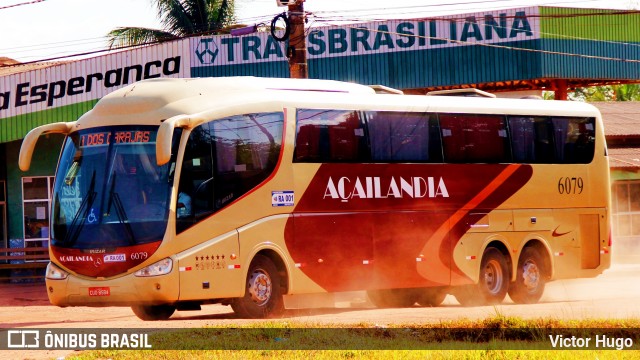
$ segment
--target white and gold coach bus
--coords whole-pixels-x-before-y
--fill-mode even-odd
[[[610,191],[607,152],[600,113],[590,105],[574,102],[451,96],[425,96],[376,93],[371,87],[333,81],[241,77],[189,79],[156,79],[135,84],[109,94],[77,121],[44,125],[33,130],[24,138],[19,161],[20,169],[27,170],[39,135],[47,133],[66,134],[57,170],[52,205],[50,260],[45,278],[50,302],[59,306],[129,306],[143,320],[167,319],[176,310],[193,310],[210,303],[229,304],[240,317],[265,317],[283,310],[283,295],[366,290],[372,303],[379,307],[438,306],[449,293],[464,305],[501,303],[508,292],[514,303],[537,303],[549,280],[597,276],[610,266],[611,246],[609,214]]]

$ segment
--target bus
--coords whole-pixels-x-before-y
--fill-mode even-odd
[[[593,106],[578,102],[510,99],[464,94],[405,95],[389,89],[328,80],[243,77],[145,80],[115,91],[99,100],[94,108],[75,121],[38,126],[25,136],[19,156],[19,168],[27,170],[40,134],[65,133],[52,194],[50,259],[45,278],[50,302],[58,306],[130,306],[141,320],[166,320],[177,310],[199,310],[203,304],[228,304],[239,317],[261,318],[282,313],[287,299],[302,295],[365,290],[371,303],[378,307],[439,306],[449,293],[465,306],[502,303],[508,294],[513,303],[538,303],[549,280],[598,276],[611,265],[609,168],[601,115]]]

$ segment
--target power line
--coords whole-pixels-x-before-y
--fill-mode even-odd
[[[330,14],[338,13],[342,14],[347,13],[356,13],[376,11],[382,11],[382,13],[372,14],[370,15],[387,15],[390,10],[409,10],[406,12],[394,12],[394,16],[397,14],[409,14],[415,17],[416,10],[423,9],[427,11],[433,8],[437,8],[449,6],[456,6],[480,4],[493,4],[501,2],[513,3],[513,0],[489,0],[487,1],[476,1],[458,2],[434,4],[415,5],[409,6],[401,6],[390,8],[353,9],[337,10],[328,10],[314,11],[313,13],[318,15],[325,14],[329,15]],[[582,4],[590,2],[598,2],[602,0],[566,0],[564,1],[551,1],[540,3],[531,4],[526,2],[521,5],[514,4],[508,8],[527,7],[535,7],[549,5],[557,6],[559,4]],[[504,6],[495,6],[487,7],[483,7],[471,8],[467,7],[457,10],[466,12],[475,11],[488,11],[498,9],[504,9]]]
[[[466,24],[481,24],[484,19],[480,19],[478,22],[470,21],[468,17],[462,17],[458,18],[452,17],[432,17],[434,18],[398,19],[385,19],[371,20],[370,22],[412,21],[435,21],[458,22]],[[569,39],[580,40],[586,40],[601,43],[623,45],[627,46],[640,47],[640,44],[618,41],[595,39],[547,32],[530,30],[531,33]],[[594,16],[594,13],[585,14],[535,15],[527,15],[527,18],[568,18],[584,16]],[[331,23],[332,19],[328,18],[318,17],[314,17],[314,22],[321,23],[331,26],[344,26],[345,24],[336,25]],[[597,15],[610,15],[633,14],[638,14],[640,11],[632,11],[628,10],[621,12],[615,12],[597,13]],[[493,24],[491,28],[508,30],[509,28]],[[514,19],[521,18],[517,15],[508,16],[500,17],[507,19],[509,18]],[[410,35],[404,34],[405,37]]]
[[[382,21],[405,20],[440,20],[444,19],[450,21],[466,21],[467,17],[473,13],[468,13],[452,15],[441,15],[428,17],[426,16],[417,16],[417,18],[413,12],[414,17],[394,17],[374,18],[362,17],[340,16],[324,17],[316,13],[312,13],[313,16],[323,19],[327,22],[329,21],[346,22],[365,22]],[[542,19],[549,18],[574,18],[600,16],[610,16],[634,14],[639,14],[640,10],[627,10],[605,9],[584,9],[587,10],[591,10],[590,12],[566,14],[549,14],[541,15],[527,14],[527,18],[538,18]],[[518,15],[510,15],[506,18],[518,18]],[[513,8],[511,9],[503,9],[506,10],[519,9],[517,8]],[[488,12],[492,10],[482,11],[484,12]]]
[[[493,44],[472,42],[447,38],[417,35],[409,35],[405,33],[401,33],[389,31],[377,30],[349,25],[342,25],[348,28],[359,29],[375,32],[406,37],[410,37],[446,41],[452,43],[474,46],[480,46],[503,49],[517,51],[522,51],[536,53],[567,56],[602,60],[635,63],[640,63],[640,59],[628,59],[602,56],[571,53],[547,50],[522,48],[519,47]]]
[[[421,38],[444,40],[454,43],[502,48],[511,50],[535,52],[550,54],[582,57],[612,61],[635,62],[640,62],[640,60],[627,59],[561,52],[556,52],[544,50],[528,49],[491,44],[480,43],[417,35],[409,35],[405,33],[401,33],[387,32],[390,34],[403,37],[412,36],[417,38]],[[153,41],[138,45],[113,48],[102,48],[71,54],[57,56],[53,56],[43,59],[25,62],[22,64],[27,64],[95,54],[126,49],[133,47],[157,44],[165,41]],[[46,44],[46,47],[29,46],[21,47],[26,49],[33,48],[30,52],[51,48],[61,48],[60,44],[69,44],[63,47],[70,47],[82,42],[88,44],[96,43],[100,40],[104,41],[107,37],[67,41],[64,41],[56,43]],[[537,32],[540,34],[546,34],[554,36],[575,39],[587,40],[629,46],[640,46],[640,45],[622,42],[582,38],[559,34]],[[310,25],[305,32],[305,36],[314,29],[312,25],[316,23],[331,25],[331,18],[324,18],[320,16],[314,16]],[[565,18],[583,16],[593,16],[593,13],[577,14],[543,15],[539,17]],[[606,12],[598,12],[599,15],[611,15],[635,13],[640,13],[640,11],[608,11]],[[436,17],[432,20],[461,21],[467,21],[464,18]],[[416,21],[425,20],[425,18],[420,19],[383,19],[378,21],[388,21],[399,20]],[[186,38],[192,36],[198,36],[207,35],[211,33],[203,33],[180,37],[171,40],[177,40]],[[385,32],[361,27],[357,29],[365,29],[369,31]],[[345,27],[358,28],[351,25],[340,25]]]
[[[360,22],[368,20],[371,21],[385,21],[394,20],[389,18],[383,19],[365,19],[361,17],[357,17],[349,18],[336,16],[332,18],[322,16],[320,15],[326,12],[320,12],[315,15],[319,20],[324,20],[323,23],[329,23],[329,21],[338,21],[343,22],[345,21]],[[86,45],[96,44],[96,48],[100,42],[105,43],[107,38],[103,37],[104,38],[97,38],[93,41],[89,39],[83,40],[78,40],[55,43],[56,44],[67,44],[63,46],[56,46],[55,49],[60,49],[64,47],[69,48],[77,47],[77,45],[88,44]],[[32,53],[38,51],[38,49],[50,49],[52,43],[40,45],[34,45],[29,47],[25,47],[2,49],[2,51],[10,51],[14,49],[24,49],[29,48],[34,49],[26,52]],[[241,20],[244,22],[249,22],[246,20],[256,20],[256,24],[268,23],[274,16],[261,16]],[[477,4],[489,2],[487,1],[480,2],[456,2],[445,4],[424,5],[418,7],[434,7],[447,5],[451,5],[477,3]],[[411,7],[399,7],[394,9],[410,8],[408,9],[418,8],[416,5]],[[599,12],[596,14],[611,14],[607,13]],[[595,14],[586,14],[585,16],[592,16]],[[508,0],[495,0],[498,1],[510,1]],[[415,12],[410,15],[416,16]],[[75,56],[75,54],[70,54],[69,56]],[[595,0],[585,0],[588,1],[597,1]],[[571,3],[573,2],[565,1],[567,3]],[[620,13],[629,13],[627,11]],[[562,15],[563,17],[570,15]],[[350,11],[344,11],[348,13]]]
[[[33,1],[21,3],[14,4],[0,7],[0,10],[17,7],[21,6],[34,4],[46,1],[47,0],[33,0]]]

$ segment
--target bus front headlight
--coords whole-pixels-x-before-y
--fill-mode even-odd
[[[134,273],[135,276],[140,277],[149,277],[163,275],[170,273],[172,269],[172,261],[169,257],[159,261],[153,264],[139,270]]]
[[[62,280],[67,278],[69,274],[65,271],[61,269],[52,262],[49,262],[46,269],[46,278],[52,280]]]

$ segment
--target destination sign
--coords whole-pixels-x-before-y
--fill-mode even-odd
[[[129,130],[131,131],[100,132],[84,134],[80,135],[80,147],[87,147],[108,145],[113,143],[116,144],[149,143],[152,139],[152,131]]]

